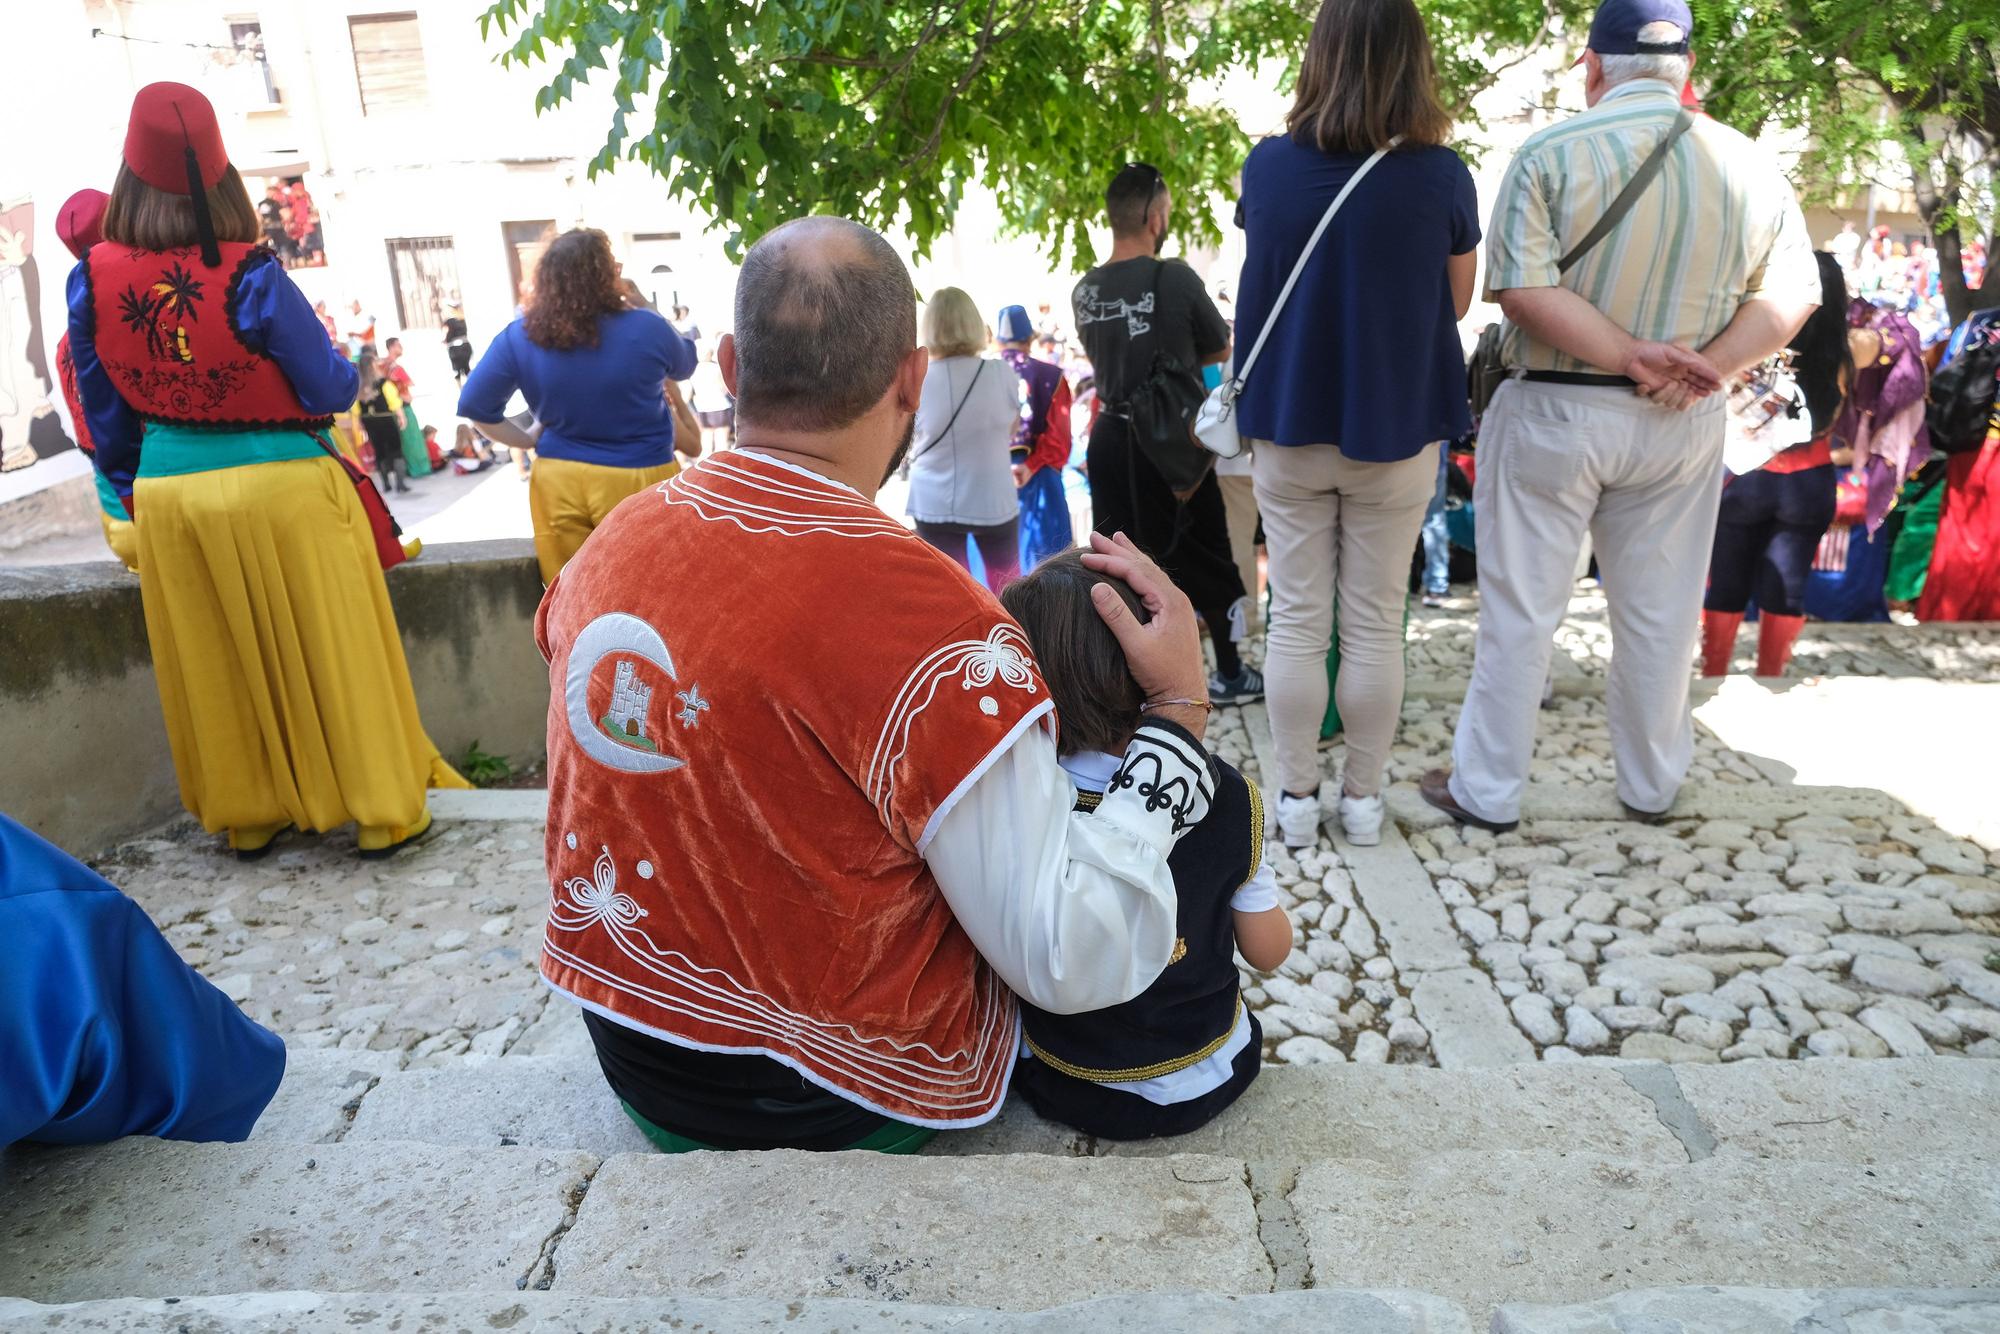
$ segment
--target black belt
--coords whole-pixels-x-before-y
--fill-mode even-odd
[[[1636,388],[1636,382],[1628,377],[1612,374],[1567,372],[1547,370],[1526,370],[1521,373],[1519,378],[1531,382],[1598,387]]]

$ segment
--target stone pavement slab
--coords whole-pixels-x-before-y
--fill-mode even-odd
[[[1273,1280],[1242,1162],[1191,1155],[1151,1161],[1024,1156],[1005,1159],[884,1157],[876,1154],[771,1153],[621,1156],[605,1162],[554,1255],[553,1290],[564,1294],[806,1298],[841,1296],[1033,1310],[1084,1297],[1137,1292],[1267,1293]]]
[[[357,1331],[505,1330],[512,1334],[647,1334],[670,1328],[713,1334],[910,1334],[947,1328],[962,1334],[1068,1334],[1085,1328],[1095,1334],[1474,1334],[1464,1309],[1428,1294],[1403,1291],[1317,1290],[1243,1296],[1208,1294],[1125,1294],[1028,1313],[837,1298],[802,1300],[581,1297],[533,1290],[513,1295],[297,1292],[237,1294],[177,1301],[130,1299],[49,1307],[0,1297],[0,1323],[12,1334],[270,1334],[353,1334]]]
[[[1523,1036],[1486,973],[1467,967],[1422,974],[1411,991],[1417,1017],[1431,1033],[1431,1045],[1440,1066],[1447,1070],[1482,1069],[1537,1060],[1533,1048]]]
[[[1504,1302],[1587,1302],[1640,1285],[1717,1283],[1791,1287],[1837,1275],[1861,1286],[1969,1286],[1992,1282],[2000,1249],[2000,1168],[1989,1162],[1939,1159],[1875,1165],[1786,1162],[1722,1155],[1680,1166],[1625,1162],[1589,1154],[1449,1153],[1396,1166],[1351,1161],[1314,1164],[1300,1172],[1291,1200],[1310,1247],[1314,1283],[1345,1286],[1420,1284],[1470,1308],[1476,1321]]]
[[[530,1273],[598,1160],[583,1154],[518,1149],[472,1150],[414,1144],[192,1144],[131,1138],[88,1148],[10,1150],[0,1164],[0,1291],[42,1301],[299,1289],[358,1289],[510,1292]]]
[[[623,1111],[593,1058],[508,1057],[483,1060],[468,1058],[456,1067],[403,1071],[385,1076],[363,1100],[345,1142],[405,1140],[470,1147],[518,1146],[580,1150],[601,1156],[652,1151],[649,1143]]]
[[[287,1049],[284,1075],[280,1087],[252,1130],[251,1139],[291,1143],[330,1143],[342,1137],[365,1095],[381,1077],[399,1068],[402,1054],[393,1052]]]
[[[1687,1101],[1717,1139],[1719,1148],[1758,1156],[1856,1163],[1890,1162],[1915,1158],[1948,1158],[1979,1162],[2000,1161],[2000,1062],[1938,1057],[1868,1061],[1839,1060],[1676,1067],[1674,1072]],[[1995,1278],[2000,1281],[2000,1257],[1995,1257]]]
[[[1514,1065],[1489,1071],[1461,1072],[1428,1067],[1341,1065],[1266,1067],[1237,1103],[1199,1131],[1170,1140],[1123,1143],[1095,1140],[1037,1117],[1021,1100],[1012,1100],[994,1124],[934,1139],[927,1153],[976,1154],[1020,1153],[1150,1155],[1178,1152],[1223,1154],[1257,1162],[1298,1164],[1331,1157],[1401,1162],[1449,1150],[1587,1151],[1613,1157],[1684,1163],[1687,1154],[1647,1101],[1610,1067],[1572,1063]]]
[[[1397,968],[1408,973],[1467,967],[1471,960],[1430,878],[1398,829],[1392,824],[1385,824],[1380,845],[1373,847],[1342,846],[1342,858],[1353,877],[1356,894],[1373,919]]]
[[[1646,1334],[1764,1334],[1768,1331],[1921,1331],[1925,1334],[1987,1334],[2000,1327],[2000,1289],[1804,1288],[1690,1287],[1636,1290],[1586,1304],[1557,1306],[1513,1305],[1502,1307],[1494,1317],[1491,1334],[1602,1334],[1606,1331],[1642,1331]]]

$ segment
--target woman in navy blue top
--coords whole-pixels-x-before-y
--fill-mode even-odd
[[[462,389],[457,411],[488,438],[510,447],[537,450],[529,497],[537,559],[547,584],[620,501],[677,473],[676,448],[691,456],[700,454],[699,431],[678,433],[670,383],[693,375],[697,350],[656,312],[630,306],[619,284],[620,269],[604,232],[580,227],[556,238],[537,264],[533,297],[525,314],[506,327],[488,348]],[[506,404],[518,389],[537,420],[525,431],[506,419]]]
[[[1375,150],[1399,141],[1350,195],[1316,247],[1238,399],[1239,431],[1254,444],[1253,476],[1267,540],[1272,601],[1265,672],[1284,842],[1295,849],[1316,842],[1320,812],[1317,742],[1328,694],[1325,665],[1339,602],[1340,670],[1336,691],[1348,747],[1339,811],[1350,842],[1376,843],[1382,819],[1381,778],[1401,706],[1403,614],[1411,555],[1438,476],[1438,444],[1470,429],[1464,363],[1456,326],[1470,305],[1479,232],[1474,182],[1458,155],[1442,145],[1450,120],[1437,99],[1430,44],[1412,0],[1323,0],[1310,37],[1286,134],[1261,141],[1245,163],[1238,219],[1246,231],[1246,258],[1238,291],[1235,347],[1240,359],[1255,342],[1283,285],[1331,201]]]

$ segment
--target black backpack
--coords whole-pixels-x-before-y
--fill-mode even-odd
[[[1144,379],[1135,385],[1120,408],[1130,422],[1134,443],[1178,497],[1186,497],[1205,480],[1216,459],[1191,433],[1195,417],[1206,397],[1199,370],[1183,366],[1173,354],[1161,349],[1155,351]],[[1159,283],[1167,263],[1157,260],[1152,290],[1157,311]]]
[[[1958,356],[1935,373],[1928,390],[1925,418],[1932,447],[1946,455],[1976,450],[1982,445],[1995,410],[1996,377],[2000,377],[2000,336],[1990,331],[1982,340],[1967,343]]]

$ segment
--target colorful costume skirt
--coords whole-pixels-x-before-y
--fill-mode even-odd
[[[1019,537],[1021,573],[1026,574],[1044,559],[1068,549],[1073,545],[1074,536],[1061,470],[1044,467],[1038,469],[1019,491],[1020,519]]]
[[[1917,612],[1920,621],[2000,621],[2000,427],[1989,431],[1981,448],[1952,456],[1948,461],[1946,487],[1933,555]]]
[[[396,841],[424,818],[427,787],[469,787],[443,759],[424,731],[368,521],[348,477],[332,459],[321,456],[158,476],[140,475],[135,491],[142,600],[163,712],[183,803],[210,832],[282,825],[324,832],[353,820]]]

